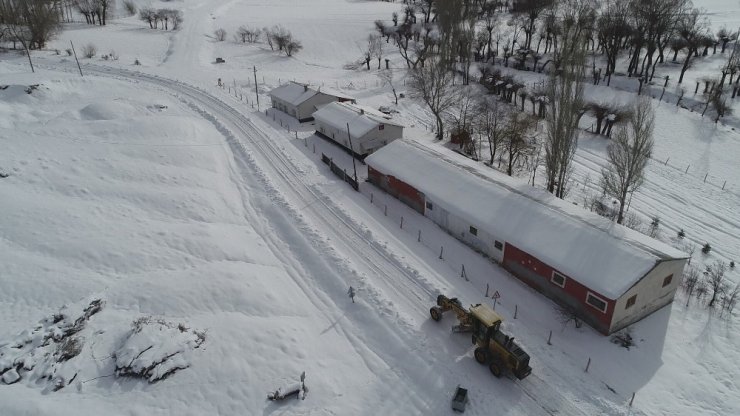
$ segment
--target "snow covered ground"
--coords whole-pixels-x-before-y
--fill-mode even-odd
[[[39,321],[67,305],[76,309],[99,297],[106,305],[88,321],[79,356],[62,364],[66,378],[79,374],[69,387],[51,393],[30,380],[0,386],[0,414],[338,414],[450,414],[449,401],[458,383],[470,390],[469,414],[545,415],[612,414],[740,415],[737,316],[726,320],[695,306],[684,308],[684,297],[633,327],[636,347],[626,351],[589,328],[562,327],[552,304],[402,205],[364,182],[356,194],[319,161],[322,152],[351,169],[349,156],[312,134],[310,125],[281,127],[281,114],[265,115],[265,94],[256,112],[252,67],[256,66],[262,92],[288,78],[341,89],[372,106],[389,104],[392,94],[379,86],[374,71],[346,71],[342,65],[357,59],[375,18],[388,19],[399,3],[341,0],[199,1],[155,3],[155,7],[182,7],[186,22],[178,32],[155,31],[133,18],[117,19],[104,28],[76,25],[59,35],[52,49],[94,42],[102,54],[114,49],[120,60],[82,59],[84,77],[80,78],[71,58],[48,51],[34,54],[39,71],[30,75],[22,56],[0,55],[0,103],[0,173],[10,174],[0,181],[0,351],[21,341]],[[656,160],[644,191],[635,196],[631,206],[647,218],[659,213],[668,239],[681,227],[693,243],[712,242],[711,258],[732,259],[740,250],[738,132],[663,102],[657,106]],[[486,285],[502,294],[495,308],[507,318],[506,328],[532,357],[533,375],[521,382],[494,378],[473,360],[468,337],[449,333],[453,318],[435,324],[427,316],[437,292],[460,297],[465,304],[485,302]],[[117,358],[125,357],[133,321],[148,315],[206,333],[204,343],[187,354],[188,367],[159,382],[114,377]],[[276,55],[265,44],[241,45],[230,39],[238,25],[268,26],[281,23],[302,41],[305,49],[293,58]],[[603,138],[583,139],[577,158],[577,182],[595,181],[604,153]],[[402,99],[397,117],[407,124],[406,136],[441,149],[424,127],[425,112],[418,103]],[[265,394],[296,381],[306,371],[307,400],[272,403]],[[716,2],[728,27],[739,14],[734,2]],[[230,33],[225,42],[215,42],[211,32],[222,27]],[[354,305],[346,293],[351,284],[358,292]],[[390,54],[393,67],[401,68],[399,56]],[[228,87],[216,88],[216,78],[222,78]],[[468,280],[459,277],[464,263]]]

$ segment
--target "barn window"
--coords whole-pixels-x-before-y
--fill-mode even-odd
[[[625,309],[627,309],[633,306],[636,302],[637,293],[627,300],[626,306]]]
[[[662,287],[665,287],[672,283],[672,276],[674,275],[668,275],[663,281]]]
[[[429,201],[426,201],[426,208],[429,210],[433,210],[433,203]]]
[[[605,314],[608,305],[606,301],[597,296],[590,292],[587,292],[586,303]]]
[[[502,250],[503,248],[503,243],[499,241],[495,241],[494,243],[494,247],[499,250]]]
[[[469,231],[472,235],[477,236],[478,229],[473,226],[470,226],[469,229]]]
[[[562,274],[555,271],[554,270],[551,278],[551,282],[556,285],[564,289],[566,281],[566,277]]]

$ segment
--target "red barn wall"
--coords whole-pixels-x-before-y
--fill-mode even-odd
[[[398,179],[391,175],[386,175],[373,167],[368,165],[368,180],[376,186],[382,189],[411,207],[412,208],[423,215],[424,213],[424,194],[420,192],[412,186]]]
[[[607,334],[610,328],[615,305],[615,301],[585,286],[561,272],[555,269],[528,253],[507,242],[504,249],[504,258],[503,265],[518,278],[563,306],[567,306],[572,308],[581,315],[583,320],[601,332]],[[605,313],[586,303],[586,299],[588,291],[607,302],[607,309]],[[566,277],[565,287],[563,288],[551,282],[551,278],[555,270]]]

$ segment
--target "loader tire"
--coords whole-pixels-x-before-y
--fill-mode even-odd
[[[500,378],[502,374],[502,369],[500,363],[496,361],[495,361],[490,364],[489,369],[493,375],[497,378]]]
[[[432,307],[430,310],[430,314],[432,319],[435,321],[440,321],[441,317],[442,319],[442,314],[438,308],[436,307]]]
[[[474,356],[477,362],[481,364],[485,364],[487,362],[488,358],[488,353],[486,349],[482,347],[477,347],[474,352]]]

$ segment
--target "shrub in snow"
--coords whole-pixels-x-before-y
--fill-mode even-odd
[[[711,245],[707,242],[702,248],[702,253],[706,254],[710,253],[711,249]]]
[[[45,386],[55,391],[60,389],[76,378],[78,366],[74,365],[64,367],[65,363],[73,360],[79,356],[84,346],[83,337],[80,333],[85,329],[90,318],[102,310],[103,302],[98,299],[91,301],[80,313],[70,314],[70,308],[65,308],[58,313],[41,320],[32,330],[23,331],[10,342],[0,343],[0,376],[5,384],[11,384],[27,378],[37,385]]]
[[[73,53],[72,49],[69,48],[65,50],[68,56],[72,56],[73,54]]]
[[[205,332],[192,330],[182,324],[176,325],[160,319],[155,321],[150,317],[143,317],[133,321],[131,331],[121,347],[115,354],[115,375],[145,378],[148,382],[152,383],[165,378],[177,371],[190,367],[190,357],[193,350],[199,348],[205,340]]]
[[[224,41],[226,37],[227,31],[222,28],[221,28],[214,31],[214,35],[217,41]]]
[[[680,238],[684,238],[685,237],[685,233],[683,229],[680,229],[678,232],[677,236]]]
[[[629,331],[630,330],[624,330],[612,335],[611,339],[613,343],[617,344],[629,350],[634,345],[634,341]]]
[[[91,43],[87,44],[88,45],[83,46],[82,51],[84,57],[89,58],[93,58],[97,53],[97,49],[95,45]]]
[[[729,266],[732,270],[733,269],[735,268],[735,263],[734,261],[730,261]]]

